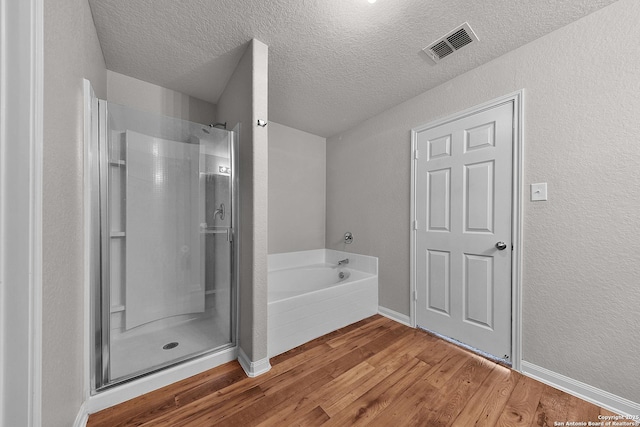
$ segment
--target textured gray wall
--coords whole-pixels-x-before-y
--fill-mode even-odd
[[[239,272],[239,345],[252,362],[267,358],[267,252],[268,182],[268,132],[266,128],[256,126],[257,119],[267,120],[267,96],[268,84],[267,80],[268,48],[261,42],[253,40],[247,48],[225,89],[218,103],[218,120],[228,122],[228,128],[232,129],[240,122],[239,159],[239,199],[240,219],[239,240],[240,249]]]
[[[269,254],[325,248],[326,182],[326,139],[309,133],[272,122],[268,124],[269,147],[269,199],[268,238]]]
[[[83,78],[90,79],[97,97],[106,98],[106,69],[87,0],[45,0],[44,5],[44,112],[43,187],[43,317],[42,418],[44,426],[71,426],[83,402],[85,388],[83,362],[84,357],[83,240]]]
[[[637,380],[640,330],[638,279],[640,275],[640,240],[637,233],[640,222],[640,153],[638,112],[640,108],[639,56],[628,50],[628,41],[640,39],[640,4],[633,0],[622,0],[393,108],[327,141],[327,248],[345,249],[341,241],[344,231],[353,231],[355,239],[349,250],[379,257],[380,305],[409,315],[410,129],[525,87],[523,321],[523,359],[548,369],[637,402],[640,395],[640,384]],[[549,182],[549,202],[529,202],[529,183]]]
[[[215,114],[216,106],[208,102],[153,84],[108,70],[107,75],[107,98],[110,102],[131,107],[140,110],[204,124],[215,122]]]

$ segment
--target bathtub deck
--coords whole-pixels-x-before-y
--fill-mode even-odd
[[[554,421],[598,421],[598,414],[613,415],[606,410],[559,391],[425,333],[376,315],[305,344],[271,359],[272,369],[264,375],[248,379],[237,362],[232,362],[90,416],[87,426],[91,427],[136,425],[141,426],[270,426],[313,425],[446,426],[493,425],[517,426],[554,425]]]

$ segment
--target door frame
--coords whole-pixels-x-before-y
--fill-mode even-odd
[[[27,0],[19,2],[0,0],[0,261],[0,373],[0,406],[0,425],[4,422],[14,425],[37,426],[42,425],[42,305],[43,283],[42,238],[44,107],[44,27],[43,0]]]
[[[416,270],[417,266],[416,257],[416,230],[414,226],[416,219],[416,161],[417,137],[418,133],[451,122],[458,120],[495,107],[506,102],[513,102],[514,106],[513,127],[512,176],[512,205],[511,209],[512,223],[512,238],[513,248],[511,256],[511,264],[512,268],[511,277],[512,299],[511,303],[512,321],[511,357],[512,368],[517,371],[521,371],[522,345],[522,225],[523,179],[523,150],[524,134],[523,130],[524,88],[514,92],[414,128],[411,131],[411,157],[410,238],[410,318],[412,327],[416,327],[416,309],[417,297]]]

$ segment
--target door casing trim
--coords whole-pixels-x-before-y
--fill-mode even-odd
[[[18,2],[0,0],[0,158],[0,222],[0,284],[0,311],[10,307],[9,317],[0,319],[0,405],[0,425],[5,422],[32,427],[42,426],[43,376],[43,260],[42,225],[43,221],[44,79],[44,0],[25,0]],[[25,339],[14,339],[19,334]],[[21,359],[19,364],[11,363]]]
[[[514,107],[513,126],[512,177],[512,204],[511,208],[512,224],[512,241],[513,247],[511,259],[512,317],[511,363],[514,370],[521,371],[522,351],[522,251],[523,242],[522,235],[523,179],[523,157],[524,135],[523,128],[524,106],[524,88],[511,93],[417,127],[411,129],[411,163],[410,232],[410,313],[411,326],[416,327],[416,300],[415,296],[417,292],[416,275],[416,232],[414,225],[416,218],[416,161],[415,154],[417,147],[417,137],[418,133],[495,107],[508,102],[513,102]]]

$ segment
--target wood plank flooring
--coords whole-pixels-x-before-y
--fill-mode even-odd
[[[232,362],[90,416],[87,427],[150,426],[315,426],[473,426],[554,426],[554,422],[581,421],[598,421],[598,414],[608,415],[612,413],[545,385],[426,333],[377,315],[317,339],[271,359],[272,370],[256,378],[247,378],[237,362]]]

